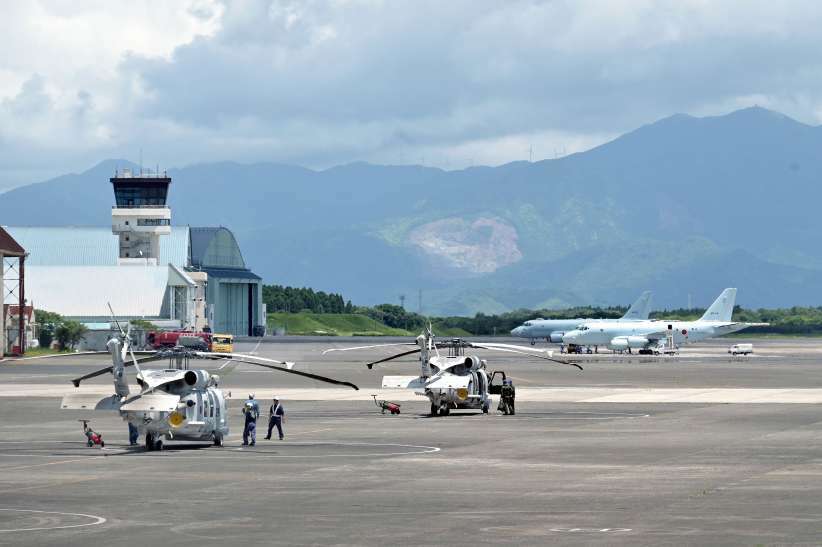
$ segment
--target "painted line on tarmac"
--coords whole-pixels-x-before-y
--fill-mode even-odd
[[[108,522],[106,518],[95,515],[61,512],[21,509],[12,509],[0,508],[0,511],[7,512],[29,513],[43,515],[59,515],[75,517],[82,517],[92,519],[94,522],[78,524],[53,526],[49,527],[37,527],[9,529],[0,529],[0,533],[53,530],[85,527],[99,525]]]
[[[0,468],[0,471],[12,471],[35,468],[39,467],[48,466],[59,465],[69,463],[79,462],[88,460],[85,457],[81,458],[44,463],[38,464],[34,464],[22,466],[16,466],[6,467]],[[58,455],[53,456],[56,457],[62,457],[64,456]],[[25,457],[33,457],[30,455],[25,455]]]

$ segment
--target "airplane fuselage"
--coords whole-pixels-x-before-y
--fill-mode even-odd
[[[746,323],[715,321],[679,321],[650,320],[646,321],[614,322],[592,322],[584,324],[578,329],[566,333],[563,337],[563,343],[585,346],[599,345],[615,349],[626,349],[630,348],[641,349],[655,347],[666,340],[669,330],[673,336],[673,340],[676,345],[687,344],[732,333],[747,327]]]

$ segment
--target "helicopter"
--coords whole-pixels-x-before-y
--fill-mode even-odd
[[[458,338],[437,342],[430,326],[412,342],[328,349],[322,355],[337,351],[361,350],[395,346],[416,346],[416,348],[366,364],[370,370],[375,365],[419,352],[420,376],[384,376],[382,382],[383,389],[412,389],[430,400],[430,416],[447,416],[455,409],[479,410],[483,413],[488,413],[492,403],[491,395],[498,392],[491,383],[498,372],[489,374],[486,361],[472,354],[466,354],[466,349],[496,351],[526,355],[549,361],[582,369],[579,364],[564,360],[554,359],[552,351],[499,343],[472,342]],[[440,349],[448,351],[440,354]]]
[[[85,410],[118,411],[124,420],[133,425],[145,436],[146,451],[163,450],[163,439],[204,442],[221,448],[229,431],[227,411],[227,396],[220,387],[220,374],[230,373],[240,362],[359,390],[355,384],[293,369],[295,363],[281,361],[239,353],[216,353],[192,350],[181,346],[163,350],[137,352],[151,354],[138,359],[132,347],[130,335],[130,323],[127,332],[117,323],[120,334],[111,338],[107,344],[107,351],[82,353],[87,354],[111,354],[112,365],[71,380],[77,389],[83,381],[108,373],[113,375],[114,394],[104,397],[80,393],[69,393],[62,399],[61,408],[65,410]],[[191,359],[227,361],[214,372],[189,367]],[[137,394],[131,392],[126,379],[126,367],[135,368],[137,385],[141,388]],[[169,359],[169,367],[162,369],[142,369],[139,365],[163,359]]]

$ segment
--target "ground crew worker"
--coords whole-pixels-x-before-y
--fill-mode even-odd
[[[129,444],[132,446],[136,445],[139,437],[139,430],[135,425],[128,421],[129,437]]]
[[[282,426],[285,419],[285,411],[277,396],[274,396],[272,404],[269,409],[269,415],[268,432],[265,439],[270,440],[273,428],[276,426],[278,431],[280,440],[284,439],[283,427]]]
[[[243,407],[243,412],[245,416],[245,422],[243,436],[243,446],[249,445],[249,435],[251,438],[250,446],[254,446],[256,443],[256,422],[260,413],[258,404],[253,393],[250,393]]]
[[[501,395],[499,409],[502,410],[505,415],[515,415],[515,389],[511,379],[507,379],[503,381],[503,385],[501,389]]]

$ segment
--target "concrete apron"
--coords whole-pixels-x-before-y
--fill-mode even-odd
[[[571,387],[554,388],[547,387],[517,387],[517,400],[525,402],[598,403],[714,403],[731,404],[735,403],[760,404],[822,404],[822,388],[796,389],[740,388],[621,388]],[[392,401],[423,401],[424,397],[409,390],[394,390],[371,388],[364,388],[357,391],[345,388],[282,388],[262,389],[257,386],[233,386],[223,391],[235,394],[233,398],[242,400],[249,391],[253,391],[259,400],[270,399],[276,393],[284,401],[292,400],[307,401],[371,401],[373,393],[380,399]],[[76,390],[62,383],[58,384],[24,384],[0,385],[0,397],[61,397],[70,393],[107,396],[112,394],[112,388],[107,385],[82,386]],[[132,393],[139,393],[138,385],[131,386]]]

